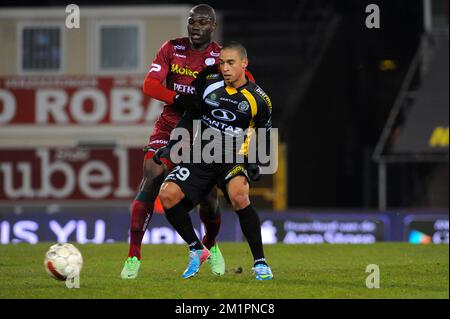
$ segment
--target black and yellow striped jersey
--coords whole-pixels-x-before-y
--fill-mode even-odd
[[[232,137],[235,141],[232,146],[224,142],[224,139],[220,139],[216,136],[209,141],[211,147],[215,145],[222,148],[224,154],[231,152],[247,155],[249,139],[253,136],[255,129],[265,129],[267,133],[271,128],[272,124],[271,119],[271,113],[272,105],[269,97],[256,83],[249,81],[244,85],[238,88],[234,88],[226,85],[221,74],[216,72],[212,73],[205,70],[194,83],[195,87],[196,93],[201,99],[201,109],[194,117],[201,120],[201,127],[202,135],[209,128],[219,133],[223,138],[228,137]]]

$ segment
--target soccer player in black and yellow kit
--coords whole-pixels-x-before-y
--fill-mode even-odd
[[[247,162],[240,164],[233,155],[231,163],[222,161],[209,163],[202,158],[201,163],[182,163],[174,168],[161,187],[159,195],[168,220],[181,236],[188,244],[190,249],[189,262],[182,278],[189,278],[197,273],[202,262],[208,259],[210,253],[196,235],[188,212],[216,185],[222,190],[238,215],[241,227],[251,249],[254,259],[254,270],[257,280],[273,279],[272,271],[266,262],[263,250],[259,217],[249,201],[249,181],[259,178],[259,165]],[[196,94],[192,101],[192,107],[188,109],[178,126],[183,126],[181,122],[188,123],[191,118],[201,120],[200,133],[208,129],[216,131],[222,138],[215,138],[207,142],[222,148],[223,158],[231,158],[226,155],[245,154],[248,150],[248,127],[269,131],[271,127],[271,100],[260,87],[246,78],[245,71],[248,64],[246,49],[238,43],[232,43],[222,48],[219,59],[220,71],[208,74],[208,70],[203,71],[194,82]],[[165,148],[158,151],[154,158],[157,163],[161,157],[168,155],[172,142]],[[225,143],[223,138],[231,136],[237,143]],[[193,143],[203,143],[197,139]]]

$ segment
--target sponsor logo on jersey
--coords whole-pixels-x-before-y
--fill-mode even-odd
[[[149,71],[150,72],[159,72],[161,69],[161,65],[154,63],[153,62]]]
[[[218,57],[221,55],[219,54],[221,53],[212,51],[211,50],[210,55],[214,57]]]
[[[228,98],[224,97],[221,97],[220,100],[223,101],[228,102],[234,104],[238,104],[238,101]]]
[[[219,78],[219,74],[211,74],[207,76],[206,79],[214,79]]]
[[[266,93],[259,87],[258,86],[255,90],[255,92],[259,94],[264,100],[271,109],[272,105],[272,104],[270,99]]]
[[[174,90],[180,93],[184,93],[193,94],[195,93],[195,88],[191,86],[177,83],[174,83]]]
[[[227,121],[233,121],[236,119],[236,115],[233,113],[227,110],[223,109],[216,109],[211,112],[211,113],[215,118],[220,120]]]
[[[247,101],[243,101],[239,103],[238,106],[238,110],[244,112],[248,110],[250,106],[248,102]]]
[[[160,144],[164,144],[164,145],[168,144],[169,141],[168,140],[164,140],[158,139],[159,140],[154,140],[149,143],[149,145]]]
[[[216,101],[214,101],[208,98],[206,98],[205,100],[205,104],[206,103],[214,107],[219,107],[220,103]]]
[[[184,58],[186,58],[186,55],[182,55],[177,53],[172,54],[177,57]]]
[[[177,50],[182,50],[182,51],[186,50],[186,47],[182,45],[174,45],[174,48]]]
[[[225,133],[231,134],[236,136],[239,135],[243,134],[243,129],[239,127],[235,127],[226,123],[221,122],[214,120],[211,119],[205,115],[203,115],[202,120],[205,124],[212,128],[216,128]]]
[[[176,64],[172,64],[171,67],[171,73],[175,73],[176,74],[189,76],[195,78],[196,78],[199,72],[197,71],[190,70],[188,66],[182,67],[180,65]]]
[[[242,172],[243,173],[248,177],[248,176],[246,169],[242,166],[244,165],[236,165],[229,171],[225,178],[225,180],[227,180],[233,178],[238,175],[238,174]]]
[[[214,65],[215,63],[215,58],[208,58],[206,59],[205,60],[205,64],[209,66]]]

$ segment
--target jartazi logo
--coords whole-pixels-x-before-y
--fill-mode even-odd
[[[230,134],[233,136],[239,135],[243,133],[243,129],[241,128],[232,126],[225,123],[214,120],[212,120],[208,117],[204,115],[203,114],[202,120],[205,124],[214,129],[217,128],[220,130],[224,130],[225,134]]]
[[[212,115],[216,118],[220,120],[229,121],[233,121],[236,119],[236,115],[229,111],[224,109],[217,109],[212,111]]]
[[[231,103],[236,105],[236,104],[240,103],[237,101],[229,98],[221,97],[220,96],[220,100],[223,101]],[[247,103],[244,101],[240,102],[243,103]],[[213,94],[214,96],[214,93]]]

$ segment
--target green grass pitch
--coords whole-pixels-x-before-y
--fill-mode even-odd
[[[77,245],[84,257],[84,266],[81,274],[80,289],[68,289],[63,282],[59,282],[49,277],[44,269],[43,258],[51,243],[44,243],[36,245],[20,244],[0,246],[0,299],[9,298],[156,298],[160,299],[203,298],[213,299],[232,298],[254,299],[305,298],[449,298],[449,245],[414,245],[403,243],[382,243],[370,245],[265,245],[265,252],[274,274],[274,281],[257,282],[251,272],[252,260],[248,246],[244,243],[222,243],[221,248],[227,264],[226,274],[221,277],[213,276],[207,264],[202,265],[199,275],[186,281],[180,277],[187,263],[187,248],[183,245],[144,245],[142,267],[138,278],[134,280],[122,280],[119,275],[128,249],[128,244]],[[365,282],[368,275],[365,271],[368,264],[378,264],[380,272],[380,289],[367,289]],[[240,267],[244,270],[240,273],[235,270]]]

